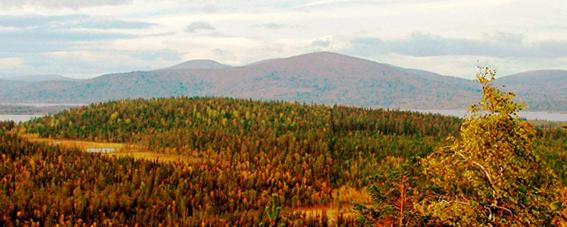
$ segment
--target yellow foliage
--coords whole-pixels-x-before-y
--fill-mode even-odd
[[[472,105],[470,115],[466,117],[461,127],[459,138],[451,139],[453,144],[434,153],[427,159],[423,161],[424,171],[434,192],[430,192],[422,203],[416,204],[416,208],[425,216],[430,217],[430,224],[444,225],[548,225],[555,214],[549,206],[554,200],[553,190],[547,190],[558,181],[552,172],[542,162],[534,145],[536,131],[530,124],[520,119],[517,114],[524,106],[514,102],[514,93],[501,91],[492,85],[496,71],[482,66],[477,77],[482,87],[483,99],[476,105]]]

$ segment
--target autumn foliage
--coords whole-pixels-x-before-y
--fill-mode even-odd
[[[565,144],[567,137],[556,124],[540,123],[540,129],[519,118],[517,114],[523,107],[514,102],[514,93],[504,92],[492,85],[495,73],[492,69],[483,67],[477,76],[482,88],[483,98],[478,104],[472,106],[470,113],[463,121],[457,136],[449,136],[446,145],[437,147],[434,152],[425,156],[410,156],[386,159],[379,165],[368,189],[374,200],[374,204],[369,206],[360,204],[356,206],[359,211],[361,223],[371,225],[390,225],[403,226],[407,225],[514,226],[541,226],[555,224],[559,225],[565,220],[562,213],[567,206],[559,191],[565,187]]]
[[[482,87],[483,98],[479,104],[472,106],[470,115],[466,117],[461,127],[460,134],[457,138],[451,138],[452,144],[439,150],[423,161],[423,172],[430,184],[423,200],[416,204],[416,209],[425,217],[428,223],[438,225],[489,225],[510,226],[549,225],[558,212],[557,208],[551,205],[556,202],[557,189],[560,185],[560,181],[542,159],[539,151],[535,145],[537,131],[530,124],[520,119],[517,115],[522,106],[514,102],[514,93],[500,91],[490,83],[494,80],[495,72],[488,68],[482,68],[477,77]]]
[[[265,102],[225,98],[171,98],[124,100],[95,104],[70,110],[17,125],[10,122],[0,123],[0,225],[71,225],[75,224],[124,225],[237,226],[261,225],[320,226],[332,223],[338,225],[543,225],[563,222],[565,217],[565,191],[562,197],[559,192],[566,179],[565,132],[548,123],[534,127],[518,118],[516,114],[520,107],[512,101],[514,95],[499,91],[490,84],[493,72],[487,69],[478,77],[483,86],[484,100],[473,108],[472,114],[463,121],[457,118],[390,110],[301,104],[275,101]],[[161,154],[173,154],[187,157],[195,162],[164,162],[119,158],[33,143],[22,138],[20,133],[34,133],[42,137],[133,144]],[[342,206],[333,217],[324,212],[313,217],[303,212],[310,208]],[[366,188],[374,201],[352,203],[349,198],[367,198],[369,195],[344,195],[358,192]],[[354,210],[359,211],[360,217],[355,219],[342,214]]]
[[[115,159],[59,148],[49,148],[26,142],[16,137],[6,137],[2,143],[12,145],[1,151],[11,156],[3,162],[6,179],[22,179],[8,185],[5,204],[14,204],[5,208],[5,221],[52,223],[76,223],[79,219],[85,223],[107,221],[130,224],[141,223],[229,224],[260,223],[321,223],[330,218],[345,223],[355,223],[340,215],[329,217],[324,214],[314,219],[296,211],[319,206],[330,207],[341,197],[339,188],[360,188],[366,185],[373,170],[379,163],[374,162],[391,155],[402,156],[428,153],[442,140],[436,139],[441,135],[447,135],[460,125],[459,119],[407,112],[269,102],[213,98],[169,98],[165,99],[119,101],[79,108],[17,126],[12,132],[37,133],[43,137],[75,139],[109,142],[125,142],[147,147],[153,151],[187,156],[201,161],[193,163],[165,163],[142,161],[127,158]],[[42,207],[48,204],[59,204],[34,217],[32,207]],[[83,204],[71,210],[68,206],[74,203]],[[32,176],[45,176],[37,182]],[[277,201],[278,207],[273,207],[273,201]],[[32,168],[29,159],[35,160]],[[427,124],[438,125],[431,128]]]

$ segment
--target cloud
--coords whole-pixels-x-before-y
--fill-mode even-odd
[[[0,0],[0,58],[23,58],[25,63],[20,69],[0,70],[0,74],[24,69],[29,74],[43,73],[86,74],[141,69],[160,64],[167,66],[178,54],[162,50],[174,50],[185,60],[196,58],[213,58],[236,66],[269,58],[285,57],[315,51],[333,51],[398,65],[412,67],[455,75],[463,75],[461,68],[473,69],[478,61],[491,63],[510,72],[539,68],[567,68],[566,60],[567,46],[567,7],[562,0],[550,0],[543,4],[534,4],[527,0],[326,0],[236,1],[199,0]],[[68,58],[50,56],[54,53],[76,53]],[[148,51],[137,56],[137,51]],[[44,65],[35,67],[43,61]]]
[[[294,26],[290,26],[285,24],[275,23],[265,23],[263,24],[255,24],[250,27],[252,27],[256,28],[273,29],[281,29],[289,27],[296,27]]]
[[[2,70],[18,68],[22,65],[23,61],[21,58],[18,58],[12,57],[10,58],[0,58],[0,69]]]
[[[211,52],[213,55],[214,56],[213,59],[217,59],[222,58],[223,61],[233,61],[238,60],[238,57],[236,55],[229,51],[218,48],[215,48],[211,50]]]
[[[150,23],[134,21],[114,20],[97,19],[95,20],[91,20],[83,21],[79,22],[78,26],[81,27],[85,28],[104,29],[143,29],[148,28],[154,25],[155,24]]]
[[[110,41],[120,39],[131,38],[136,36],[122,33],[110,32],[82,31],[78,30],[53,29],[35,28],[37,29],[12,30],[0,31],[0,53],[37,53],[71,49],[76,48],[85,48],[87,42],[91,42]]]
[[[139,51],[123,50],[119,51],[115,50],[104,50],[94,53],[90,51],[65,51],[53,52],[42,55],[57,60],[68,60],[78,62],[103,63],[109,65],[105,67],[122,66],[124,64],[117,62],[109,62],[108,59],[128,59],[128,62],[132,64],[131,68],[135,64],[137,65],[148,62],[157,61],[176,62],[181,60],[181,56],[178,52],[168,49],[161,49],[157,50],[149,50]],[[98,70],[94,67],[86,67],[91,69]]]
[[[307,48],[310,51],[329,51],[342,52],[345,50],[349,50],[350,44],[350,40],[345,38],[346,37],[334,36],[325,36],[317,39],[313,40]]]
[[[130,21],[84,15],[45,16],[39,15],[20,15],[16,16],[4,15],[0,15],[0,27],[15,28],[80,28],[103,29],[144,29],[153,26],[154,24],[145,22],[135,21]]]
[[[320,6],[336,4],[341,3],[345,3],[352,0],[319,0],[317,1],[307,1],[309,2],[300,6],[301,7],[320,7]]]
[[[462,55],[456,56],[451,55],[443,56],[423,56],[419,57],[396,54],[385,54],[371,58],[373,60],[408,68],[423,69],[441,74],[461,77],[470,79],[474,79],[477,71],[476,66],[480,65],[489,66],[496,69],[498,78],[499,77],[530,70],[557,69],[566,69],[567,58],[546,59],[522,58],[506,58]]]
[[[123,51],[123,53],[135,59],[137,59],[150,62],[153,61],[163,61],[174,62],[181,61],[182,57],[182,56],[179,52],[169,49],[161,49],[157,50],[148,50],[142,51],[138,50],[134,51]]]
[[[127,4],[132,2],[132,0],[0,0],[0,7],[14,7],[33,6],[37,6],[47,8],[66,8],[77,9],[81,8],[98,6],[113,5],[118,5]]]
[[[0,30],[0,53],[36,53],[67,50],[77,48],[83,48],[90,42],[115,41],[113,40],[133,38],[139,36],[126,32],[133,30],[140,30],[152,27],[154,24],[145,22],[122,20],[84,15],[47,16],[37,15],[21,15],[19,16],[0,16],[0,28],[5,28]]]
[[[331,42],[329,39],[316,39],[318,40],[314,40],[311,44],[311,46],[317,49],[318,48],[326,48],[330,46]]]
[[[393,53],[417,57],[430,56],[469,55],[476,56],[502,57],[545,58],[554,58],[567,56],[567,41],[545,41],[529,42],[524,39],[522,35],[514,34],[498,33],[494,35],[486,36],[482,39],[448,38],[432,34],[418,33],[414,33],[409,37],[404,39],[392,40],[386,40],[372,37],[354,38],[351,42],[351,46],[348,52],[355,53],[359,55],[370,56],[389,53]]]
[[[139,70],[151,70],[161,68],[181,62],[182,58],[181,54],[176,51],[168,49],[144,50],[130,50],[98,49],[95,51],[88,49],[83,50],[67,50],[50,52],[46,53],[30,54],[23,55],[23,67],[13,70],[6,71],[2,74],[17,75],[35,74],[39,72],[47,74],[59,74],[74,77],[88,78],[108,73],[136,71]],[[0,65],[2,64],[0,57]]]
[[[215,29],[215,27],[214,27],[208,23],[203,21],[197,21],[192,23],[186,27],[185,31],[191,33],[195,33],[201,31],[214,31]]]

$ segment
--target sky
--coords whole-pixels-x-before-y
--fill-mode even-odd
[[[270,58],[279,58],[319,51],[331,51],[404,67],[415,68],[465,78],[473,78],[476,66],[487,65],[495,68],[500,76],[531,70],[546,69],[567,69],[567,2],[563,0],[303,0],[78,0],[0,0],[0,76],[14,76],[44,74],[57,74],[77,78],[88,78],[111,73],[161,68],[194,59],[210,59],[232,65],[243,65]]]

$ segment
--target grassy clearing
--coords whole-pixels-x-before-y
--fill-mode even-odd
[[[153,152],[148,150],[143,146],[119,143],[110,143],[94,142],[78,140],[43,138],[33,134],[26,134],[21,136],[31,142],[44,143],[53,146],[61,146],[67,148],[76,148],[86,152],[90,148],[111,148],[115,150],[115,152],[109,153],[104,153],[102,154],[118,158],[123,157],[131,157],[137,159],[165,162],[184,162],[190,164],[196,164],[204,161],[200,158],[189,157],[185,155],[162,153]]]
[[[292,213],[298,213],[305,216],[309,218],[316,218],[325,215],[327,216],[329,225],[333,227],[340,215],[344,218],[356,218],[358,215],[353,208],[353,204],[360,204],[367,205],[372,203],[372,198],[368,192],[364,189],[358,189],[346,186],[343,186],[333,192],[333,201],[331,205],[323,206],[301,207],[292,209]]]
[[[77,148],[84,151],[89,148],[112,148],[119,151],[126,147],[127,145],[119,143],[107,143],[95,142],[76,140],[58,139],[44,138],[40,138],[39,136],[32,134],[27,134],[22,136],[24,138],[31,142],[44,143],[53,146],[61,146],[67,148]]]

